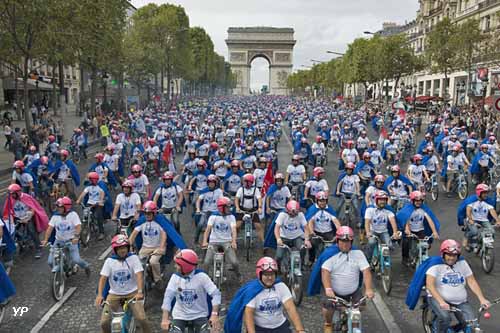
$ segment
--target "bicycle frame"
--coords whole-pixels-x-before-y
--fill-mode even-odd
[[[388,244],[383,244],[378,236],[374,235],[370,236],[374,238],[375,238],[377,243],[374,249],[374,250],[372,258],[377,258],[377,262],[378,264],[376,270],[379,270],[383,275],[384,270],[391,267],[391,262],[390,249]]]
[[[341,304],[341,319],[342,326],[347,325],[347,333],[362,333],[362,326],[361,324],[362,320],[360,308],[365,301],[367,296],[361,298],[359,302],[354,304],[352,302],[348,302],[341,298],[337,297],[328,300],[336,304]]]
[[[111,332],[116,333],[135,332],[135,321],[129,308],[129,304],[134,304],[138,302],[134,297],[124,303],[122,307],[122,311],[113,311],[107,301],[104,301],[103,305],[104,304],[108,305],[109,310],[111,314],[112,319],[111,320]]]
[[[428,256],[429,247],[430,247],[428,242],[434,237],[431,236],[425,237],[422,239],[418,238],[416,235],[412,234],[408,237],[410,238],[414,238],[417,242],[418,257],[416,259],[415,266],[417,267],[423,262],[428,259],[429,255]],[[411,248],[410,250],[410,255],[411,253]]]

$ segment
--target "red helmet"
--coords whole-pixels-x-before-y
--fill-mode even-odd
[[[342,226],[336,230],[336,239],[339,240],[350,240],[352,241],[354,237],[354,233],[352,229],[348,226]]]
[[[371,155],[369,152],[364,152],[362,156],[363,159],[370,159]]]
[[[165,180],[169,179],[172,180],[174,179],[174,173],[171,171],[167,171],[162,175],[162,179]]]
[[[201,159],[197,162],[197,165],[198,167],[201,166],[205,168],[206,168],[207,164],[205,160]]]
[[[345,165],[345,169],[349,169],[354,170],[355,168],[355,167],[354,163],[350,162],[349,162]]]
[[[475,190],[477,197],[480,197],[481,193],[485,192],[489,192],[490,190],[489,186],[485,184],[478,184]]]
[[[323,139],[322,136],[318,135],[317,137],[316,135],[316,141],[317,143],[321,143]]]
[[[232,160],[230,164],[232,168],[233,167],[238,167],[239,169],[240,164],[241,163],[237,160]]]
[[[374,199],[375,203],[378,203],[379,200],[386,200],[386,202],[389,198],[386,192],[384,191],[376,191]]]
[[[126,246],[130,248],[130,242],[127,236],[123,234],[117,234],[112,238],[111,245],[114,252],[116,253],[116,248],[124,246]]]
[[[68,150],[64,149],[63,149],[59,152],[61,156],[61,157],[65,157],[67,158],[70,154]]]
[[[298,213],[300,210],[300,206],[299,202],[294,200],[290,200],[286,205],[286,209],[287,213]]]
[[[219,178],[215,175],[212,174],[208,176],[207,179],[207,183],[210,182],[212,182],[217,183],[218,179]]]
[[[317,201],[322,200],[327,200],[328,198],[328,197],[327,193],[323,191],[318,191],[320,192],[316,193],[315,198]]]
[[[396,172],[400,172],[400,167],[397,165],[395,165],[391,167],[391,173]]]
[[[410,201],[412,202],[416,201],[420,201],[424,199],[424,194],[420,191],[413,191],[412,193],[411,191],[409,198],[410,196]]]
[[[221,198],[217,199],[217,208],[220,213],[224,213],[225,212],[224,208],[226,207],[230,207],[231,205],[231,201],[229,198],[225,197],[219,197]]]
[[[143,206],[143,211],[146,213],[151,212],[156,213],[157,211],[157,204],[152,201],[146,201]]]
[[[255,177],[251,174],[248,173],[243,176],[243,182],[248,183],[246,184],[250,183],[252,186],[255,181]]]
[[[142,172],[142,166],[138,164],[134,164],[131,168],[131,171],[134,172],[140,172],[138,173]]]
[[[60,207],[64,207],[65,208],[65,212],[67,212],[71,209],[72,205],[72,201],[69,197],[65,196],[56,200],[56,206]]]
[[[211,144],[210,142],[210,148],[214,150],[216,150],[220,147],[219,146],[216,142],[212,142]]]
[[[106,148],[107,151],[114,152],[115,148],[114,145],[110,144],[112,145],[108,145]]]
[[[133,182],[127,179],[128,180],[123,181],[122,186],[121,184],[122,188],[127,187],[129,187],[131,189],[134,187]]]
[[[384,183],[385,181],[385,176],[381,174],[377,175],[374,178],[374,182],[380,182]]]
[[[355,143],[351,140],[348,140],[347,143],[347,147],[349,148],[353,146],[354,144]]]
[[[32,152],[36,152],[37,148],[33,145],[32,144],[29,148],[29,151]]]
[[[51,143],[55,142],[56,139],[54,135],[49,135],[48,137],[48,141]]]
[[[156,144],[156,140],[153,138],[149,138],[148,141],[150,145],[155,145]]]
[[[192,272],[196,267],[198,263],[198,258],[197,253],[190,249],[184,249],[179,251],[178,251],[174,259],[175,263],[180,266],[181,273],[184,274],[188,274]]]
[[[315,167],[313,170],[313,176],[317,178],[321,175],[322,175],[326,172],[325,171],[323,167]]]
[[[25,166],[23,161],[19,160],[18,160],[14,162],[13,167],[14,169],[21,168],[19,169],[23,170]]]
[[[261,274],[264,272],[273,272],[277,273],[278,271],[278,265],[274,258],[268,257],[261,257],[256,264],[256,275],[259,280],[261,279]]]
[[[455,152],[460,152],[461,148],[461,146],[459,145],[455,145],[452,147],[452,151]]]
[[[48,164],[49,158],[47,156],[43,156],[40,158],[40,162],[45,165]]]
[[[279,172],[275,174],[274,179],[275,181],[280,180],[282,180],[282,182],[285,178],[283,174]]]
[[[104,154],[100,153],[98,153],[95,155],[95,159],[99,162],[102,162],[104,159]]]
[[[17,184],[12,184],[8,186],[8,192],[10,193],[21,192],[22,190],[21,186]]]
[[[417,161],[422,161],[423,157],[421,156],[423,155],[417,154],[413,156],[413,160],[415,164]]]
[[[443,256],[445,254],[461,255],[461,247],[460,243],[452,239],[447,239],[442,242],[440,246],[440,254]]]
[[[481,144],[480,147],[481,151],[483,149],[488,149],[489,148],[487,144]]]
[[[88,179],[89,179],[91,183],[95,185],[99,180],[99,178],[100,178],[98,173],[96,172],[91,172],[89,173],[88,174]]]
[[[300,161],[301,158],[300,157],[298,154],[294,154],[292,157],[292,161]]]

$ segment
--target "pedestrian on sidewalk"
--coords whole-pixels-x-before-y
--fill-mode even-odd
[[[14,154],[14,161],[21,159],[23,156],[23,146],[20,128],[16,127],[13,134],[11,143],[10,147],[10,151]]]
[[[33,124],[36,124],[37,122],[37,114],[38,110],[36,105],[34,103],[31,108],[31,111]]]
[[[4,134],[6,138],[6,142],[4,146],[5,149],[10,149],[11,142],[12,136],[12,130],[9,125],[5,125],[4,128]]]

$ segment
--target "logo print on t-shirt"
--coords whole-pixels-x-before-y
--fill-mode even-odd
[[[179,297],[180,301],[187,307],[189,308],[193,306],[194,303],[198,298],[197,294],[195,289],[183,289],[180,294]]]
[[[70,231],[71,229],[71,225],[67,223],[62,222],[60,223],[56,226],[56,230],[60,232]]]
[[[281,303],[277,297],[276,297],[271,298],[262,300],[261,304],[258,306],[259,311],[267,313],[271,315],[272,315],[277,312],[281,307]]]
[[[449,272],[444,274],[441,280],[442,283],[454,287],[456,287],[465,283],[465,279],[464,278],[460,273],[454,272]]]
[[[112,273],[112,279],[119,287],[123,288],[131,279],[131,274],[129,270],[126,269],[122,270],[118,270]]]
[[[215,231],[218,233],[227,233],[229,230],[229,225],[225,223],[217,223],[213,226],[215,226]]]

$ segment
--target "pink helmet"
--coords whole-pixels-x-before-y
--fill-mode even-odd
[[[381,174],[377,175],[374,178],[374,182],[380,182],[384,183],[385,181],[385,176]]]
[[[167,171],[162,175],[162,179],[165,180],[169,180],[167,179],[173,180],[174,178],[174,173],[171,171]]]
[[[100,153],[98,153],[95,155],[95,159],[99,162],[102,162],[104,159],[104,154]]]
[[[64,149],[62,149],[61,151],[60,149],[59,155],[60,153],[61,157],[65,157],[67,158],[70,154],[68,150]]]
[[[157,211],[157,204],[152,201],[146,201],[143,206],[143,211],[146,213],[151,212],[156,213]]]
[[[300,205],[298,201],[292,200],[290,200],[286,205],[286,209],[287,213],[298,213],[300,209]]]
[[[106,149],[107,151],[114,152],[115,148],[115,146],[111,144],[107,146]]]
[[[243,182],[252,184],[252,186],[255,181],[255,177],[251,174],[248,173],[243,176]]]
[[[201,159],[197,162],[197,166],[201,166],[205,168],[207,167],[207,164],[205,160]]]
[[[423,157],[421,156],[423,155],[417,154],[413,156],[413,160],[414,162],[421,161],[422,161]]]
[[[354,163],[350,162],[349,162],[345,165],[345,169],[349,169],[354,170],[355,168],[355,167]]]
[[[384,191],[376,191],[374,199],[375,203],[378,203],[379,200],[386,200],[386,202],[389,198],[386,192]]]
[[[354,144],[355,143],[351,140],[348,140],[347,143],[347,147],[352,147]]]
[[[301,159],[299,155],[295,154],[292,156],[292,161],[300,161],[300,159]]]
[[[134,164],[131,169],[132,172],[139,172],[139,174],[142,170],[142,167],[138,164]]]
[[[489,148],[487,144],[481,144],[480,148],[481,150],[484,149],[488,149]]]
[[[93,185],[97,184],[97,183],[99,180],[99,174],[96,172],[91,172],[89,173],[88,174],[88,178]]]
[[[129,187],[131,189],[134,187],[133,182],[127,179],[128,180],[123,181],[122,186],[121,184],[122,188],[127,187]]]
[[[48,141],[51,143],[55,142],[56,139],[54,135],[49,135],[48,137]]]
[[[400,167],[397,165],[395,165],[391,167],[391,173],[394,172],[400,172]]]
[[[461,251],[461,245],[456,241],[452,239],[447,239],[442,242],[440,246],[440,253],[443,257],[444,254],[449,254],[460,255]]]
[[[174,259],[175,263],[180,266],[181,273],[184,274],[188,274],[192,272],[196,267],[198,262],[198,258],[197,253],[190,249],[184,249],[179,251],[178,251]]]
[[[364,152],[362,156],[363,159],[367,159],[368,157],[368,160],[371,156],[372,155],[368,152]]]
[[[49,158],[47,156],[43,156],[40,158],[40,162],[45,165],[48,164]]]
[[[318,191],[320,192],[316,193],[315,198],[317,201],[322,200],[327,200],[328,198],[328,197],[327,193],[323,191]]]
[[[12,184],[8,186],[8,192],[10,193],[21,192],[22,190],[21,186],[17,184]]]
[[[34,145],[32,145],[29,147],[29,151],[32,152],[36,152],[37,149],[36,148]]]
[[[478,184],[475,190],[477,197],[480,197],[481,193],[485,192],[489,192],[490,190],[489,186],[485,184]]]
[[[420,201],[424,199],[424,194],[420,191],[413,191],[412,193],[411,191],[409,198],[410,196],[410,201],[412,202],[416,201]]]
[[[69,197],[65,196],[56,200],[56,206],[60,207],[64,207],[65,211],[66,212],[67,212],[71,209],[72,205],[72,201]]]
[[[354,237],[354,233],[352,229],[348,226],[342,226],[336,230],[336,239],[339,240],[350,240],[352,241]]]
[[[323,167],[315,167],[313,170],[313,174],[316,178],[325,173],[325,171]]]
[[[237,160],[232,160],[230,164],[232,168],[233,167],[238,167],[239,169],[240,164],[241,163]]]
[[[14,162],[13,167],[15,169],[20,168],[21,170],[24,169],[25,166],[23,161],[19,160],[18,160]]]
[[[318,135],[317,137],[316,135],[316,141],[317,143],[321,143],[323,139],[322,136]]]
[[[278,172],[278,173],[275,174],[274,179],[275,181],[280,180],[282,180],[282,182],[285,178],[283,174],[283,173]]]
[[[126,246],[130,248],[130,242],[127,236],[123,234],[117,234],[112,238],[111,245],[114,252],[116,253],[116,248],[124,246]]]
[[[229,198],[225,197],[219,197],[221,198],[217,199],[217,208],[220,213],[224,213],[225,212],[224,208],[226,207],[230,207],[231,203],[231,201]]]
[[[211,174],[207,177],[207,183],[210,182],[212,182],[217,183],[218,179],[219,178],[215,175]]]
[[[261,274],[264,272],[273,272],[277,273],[278,271],[278,265],[274,258],[268,257],[261,257],[256,264],[256,275],[259,280],[261,279]]]

